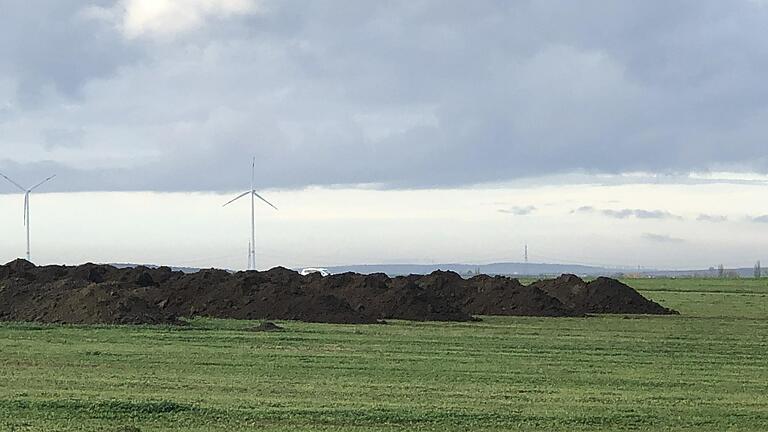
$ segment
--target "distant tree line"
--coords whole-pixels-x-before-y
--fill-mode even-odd
[[[716,272],[718,278],[738,278],[742,276],[736,271],[726,269],[723,264],[719,264],[716,269],[710,266],[710,272]],[[753,268],[753,277],[756,279],[760,279],[763,277],[768,275],[768,271],[764,271],[762,268],[761,263],[758,259]]]

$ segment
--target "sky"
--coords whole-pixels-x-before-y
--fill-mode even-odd
[[[129,262],[244,268],[249,226],[247,203],[221,209],[221,204],[250,185],[249,159],[256,156],[256,185],[281,210],[258,209],[258,267],[401,262],[485,262],[519,260],[526,241],[537,261],[676,268],[750,264],[767,257],[761,248],[768,234],[768,208],[762,199],[768,180],[768,80],[767,2],[762,0],[590,1],[466,1],[79,0],[40,2],[0,0],[0,171],[26,187],[57,173],[32,199],[33,253],[36,263]],[[22,198],[13,185],[0,181],[0,261],[23,255]]]

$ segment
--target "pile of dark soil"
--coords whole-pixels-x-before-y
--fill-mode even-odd
[[[252,331],[259,332],[273,332],[280,331],[284,330],[284,328],[272,322],[268,321],[265,321],[260,324],[252,329]]]
[[[119,324],[148,324],[179,323],[175,315],[163,312],[159,307],[147,298],[146,290],[132,284],[115,281],[106,281],[102,283],[91,283],[86,280],[71,277],[71,272],[80,269],[53,266],[37,268],[24,260],[17,260],[5,266],[0,266],[0,321],[31,321],[57,323],[71,323],[94,324],[100,323]]]
[[[417,284],[428,291],[437,293],[470,314],[477,315],[538,316],[560,317],[565,316],[579,316],[583,313],[574,311],[563,305],[561,301],[547,294],[537,287],[522,285],[518,280],[500,276],[479,275],[469,279],[464,279],[455,272],[436,271],[431,274],[422,276],[408,276]]]
[[[614,279],[601,277],[589,282],[586,282],[574,275],[563,275],[555,279],[538,281],[530,286],[538,288],[552,297],[557,299],[568,308],[578,313],[620,314],[624,313],[639,314],[676,314],[677,312],[662,306],[657,303],[647,299],[632,288]]]
[[[140,267],[119,269],[111,266],[87,264],[75,267],[55,266],[36,267],[23,259],[0,266],[0,320],[75,323],[112,323],[123,324],[146,323],[176,323],[179,317],[205,316],[218,318],[291,320],[334,323],[376,323],[383,319],[398,319],[432,321],[470,321],[473,315],[579,316],[589,313],[644,314],[669,314],[674,312],[646,299],[630,287],[612,279],[602,278],[588,283],[571,274],[525,286],[516,280],[504,277],[477,276],[466,280],[455,273],[438,271],[431,274],[391,278],[383,274],[366,275],[347,273],[323,277],[317,273],[303,276],[294,271],[279,267],[263,272],[229,272],[211,269],[192,274],[171,271],[168,267],[154,268]]]
[[[381,319],[399,319],[421,321],[468,321],[472,319],[471,314],[438,292],[422,286],[417,283],[419,276],[399,277],[392,279],[382,273],[365,275],[352,273],[344,273],[325,277],[314,277],[309,286],[347,300],[357,311],[371,315]]]

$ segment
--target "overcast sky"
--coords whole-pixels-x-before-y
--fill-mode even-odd
[[[672,185],[702,184],[702,178],[727,172],[726,184],[763,183],[768,172],[768,39],[768,0],[577,1],[515,0],[292,1],[288,0],[68,0],[36,1],[0,0],[0,170],[26,186],[56,172],[58,179],[45,186],[45,192],[143,191],[219,193],[240,190],[249,182],[248,158],[257,157],[257,185],[266,190],[300,193],[310,186],[348,198],[360,190],[392,191],[393,209],[409,191],[448,190],[518,190],[522,180],[535,187],[570,184],[648,184],[654,177]],[[684,241],[674,230],[727,222],[692,203],[682,217],[668,208],[600,205],[601,196],[592,194],[590,199],[560,211],[565,215],[593,220],[650,221],[673,224],[635,233],[637,242],[683,248]],[[748,222],[755,247],[766,237],[760,219],[768,210],[741,206],[730,218]],[[491,211],[512,219],[530,217],[539,207],[531,200]],[[360,243],[368,262],[398,259],[393,253]],[[6,221],[18,211],[5,199],[1,208]],[[118,256],[77,249],[97,260]],[[12,185],[0,182],[0,195],[16,192]],[[676,201],[685,201],[688,189],[680,188]],[[551,201],[563,190],[546,189]],[[433,239],[427,248],[446,247]],[[302,207],[310,215],[325,210]],[[698,260],[720,260],[715,256],[702,256]],[[487,259],[476,254],[465,261]],[[756,197],[764,189],[752,186]],[[567,246],[557,256],[568,257]]]
[[[403,188],[456,186],[578,170],[591,172],[723,170],[767,171],[768,71],[768,2],[752,0],[630,1],[400,1],[136,0],[114,1],[62,0],[36,2],[0,0],[0,169],[31,181],[54,170],[63,177],[49,187],[55,190],[125,190],[184,191],[238,189],[243,180],[237,165],[253,153],[260,160],[258,182],[267,187],[294,187],[312,184],[369,183]]]

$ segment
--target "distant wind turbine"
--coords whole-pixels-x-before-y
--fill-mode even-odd
[[[53,175],[33,186],[27,189],[0,172],[0,175],[23,192],[24,192],[24,224],[26,227],[26,260],[31,262],[30,243],[30,194],[37,188],[56,177],[56,175]]]
[[[249,242],[248,261],[248,270],[256,270],[255,238],[255,198],[258,198],[277,211],[279,209],[257,193],[254,187],[255,177],[255,156],[252,163],[251,189],[239,195],[222,206],[226,206],[243,197],[250,195],[251,201],[251,237]]]

